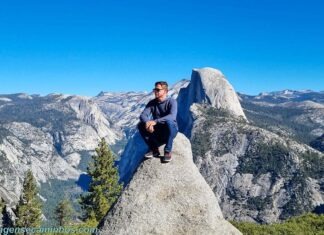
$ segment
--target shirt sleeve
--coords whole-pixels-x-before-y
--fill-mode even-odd
[[[151,108],[152,106],[150,101],[146,106],[144,110],[142,112],[140,116],[140,121],[143,122],[147,122],[147,121],[151,120],[152,110]]]
[[[172,99],[171,99],[170,103],[170,107],[168,107],[169,111],[169,114],[163,117],[159,118],[155,120],[158,123],[163,123],[167,121],[176,121],[177,115],[177,104],[176,100]]]

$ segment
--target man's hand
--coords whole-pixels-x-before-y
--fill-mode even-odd
[[[154,131],[154,127],[157,123],[154,121],[149,121],[147,122],[146,123],[146,130],[151,133],[155,132]]]
[[[146,130],[150,133],[153,133],[154,131],[154,126],[152,125]]]

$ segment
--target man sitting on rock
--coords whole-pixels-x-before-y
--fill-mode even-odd
[[[167,162],[171,161],[171,154],[173,141],[178,131],[178,127],[176,119],[177,113],[177,104],[176,100],[167,97],[168,90],[168,86],[167,82],[161,81],[155,83],[155,87],[153,90],[155,98],[148,103],[143,111],[140,116],[140,122],[138,126],[139,131],[149,148],[149,152],[145,156],[146,158],[159,157],[160,153],[158,148],[160,145],[165,143],[163,162]]]

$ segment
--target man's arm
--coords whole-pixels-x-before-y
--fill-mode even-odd
[[[175,121],[177,116],[177,101],[173,99],[171,99],[170,104],[171,105],[170,109],[170,113],[167,115],[163,117],[159,118],[155,120],[158,123],[162,123],[168,120],[173,121]]]
[[[146,106],[144,110],[142,112],[140,116],[140,121],[145,123],[151,120],[151,116],[150,118],[152,112],[151,109],[151,102],[149,102]]]

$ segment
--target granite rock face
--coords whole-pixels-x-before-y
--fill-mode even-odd
[[[195,120],[191,140],[193,148],[194,161],[199,170],[212,189],[219,200],[225,218],[233,220],[263,223],[270,223],[286,219],[293,216],[308,212],[324,203],[324,193],[322,188],[324,180],[323,175],[324,155],[308,146],[297,142],[293,140],[237,119],[231,116],[220,113],[210,107],[195,104],[193,109]]]
[[[190,136],[193,123],[193,118],[190,113],[190,108],[192,104],[197,103],[201,103],[208,104],[212,107],[225,110],[231,113],[232,115],[246,119],[245,115],[241,106],[237,95],[234,89],[230,83],[225,79],[225,77],[218,69],[208,68],[197,69],[193,69],[190,82],[188,86],[180,90],[178,98],[178,105],[179,109],[178,114],[178,120],[180,131],[184,133],[186,136]]]
[[[161,163],[160,158],[155,158],[143,161],[137,170],[132,179],[123,192],[117,202],[99,225],[100,234],[209,234],[241,234],[237,229],[224,219],[216,198],[212,191],[203,178],[194,164],[192,158],[191,148],[189,140],[182,134],[178,134],[174,142],[173,160],[169,163],[165,164]]]
[[[136,170],[141,163],[144,154],[149,150],[147,145],[146,144],[138,131],[129,139],[129,140],[118,162],[118,166],[120,178],[124,183],[125,184],[129,183]]]

